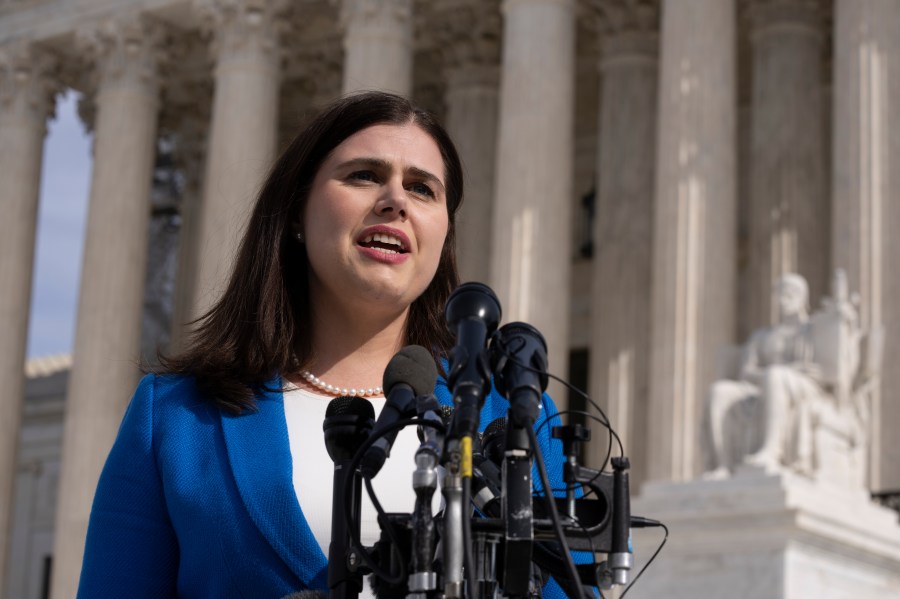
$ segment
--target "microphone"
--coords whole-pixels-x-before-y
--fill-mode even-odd
[[[501,315],[499,300],[490,288],[481,283],[471,282],[460,286],[451,293],[445,308],[445,316],[449,326],[456,335],[457,345],[452,349],[448,385],[452,391],[456,409],[454,415],[454,435],[457,439],[465,436],[474,437],[477,433],[480,410],[486,396],[490,391],[490,368],[484,352],[487,339],[497,328]]]
[[[631,521],[629,479],[628,470],[630,466],[628,458],[618,457],[611,460],[613,471],[613,502],[612,527],[612,549],[608,556],[608,564],[613,576],[613,584],[624,585],[628,583],[629,573],[633,565],[633,556],[629,546]]]
[[[384,372],[383,385],[387,398],[386,403],[379,416],[372,434],[380,436],[365,453],[361,462],[361,471],[364,477],[369,478],[375,477],[382,467],[398,434],[398,429],[381,436],[381,431],[402,419],[414,416],[416,412],[416,397],[433,393],[437,379],[437,369],[432,354],[419,345],[411,345],[403,348],[391,359]]]
[[[327,407],[323,427],[327,452],[334,463],[331,538],[328,555],[328,585],[333,599],[356,598],[363,587],[362,574],[349,569],[347,556],[350,538],[349,529],[350,523],[345,520],[343,506],[346,495],[350,493],[353,506],[353,515],[358,534],[360,511],[361,482],[358,476],[347,470],[358,448],[368,437],[374,422],[374,409],[371,403],[359,397],[342,396],[331,400]]]
[[[419,396],[417,399],[417,414],[419,418],[439,422],[444,426],[444,432],[448,431],[452,417],[453,410],[450,406],[440,405],[434,396]],[[428,427],[420,426],[417,427],[417,436],[420,444],[435,438],[436,431]],[[445,433],[440,433],[441,444]],[[429,432],[434,434],[429,435]]]
[[[472,501],[479,510],[488,517],[500,517],[500,500],[502,481],[500,466],[503,456],[503,449],[502,444],[505,437],[506,417],[500,417],[491,422],[480,437],[473,438],[473,478]]]
[[[495,384],[499,392],[510,401],[510,417],[514,425],[518,427],[533,426],[540,412],[542,395],[548,384],[547,365],[547,347],[542,334],[534,327],[524,322],[515,322],[504,325],[497,333],[491,345],[491,361],[495,376]]]
[[[482,435],[482,449],[484,457],[498,466],[503,462],[507,423],[506,417],[499,417],[491,422],[485,429]]]
[[[504,444],[505,450],[502,471],[503,479],[501,506],[505,524],[506,552],[504,556],[503,572],[504,588],[510,595],[527,593],[531,575],[528,565],[532,561],[534,539],[532,527],[533,510],[531,476],[534,449],[531,445],[532,428],[540,412],[542,394],[547,384],[546,364],[546,343],[538,330],[524,322],[508,323],[498,331],[491,343],[491,359],[497,388],[509,401],[508,421]],[[554,501],[548,490],[548,501]]]

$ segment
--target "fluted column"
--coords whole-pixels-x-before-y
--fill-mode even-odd
[[[575,56],[575,2],[570,0],[505,0],[503,6],[504,28],[496,180],[492,243],[491,282],[502,303],[505,321],[523,320],[537,327],[547,339],[551,372],[566,374],[568,359],[568,313],[571,260],[571,214],[573,199],[573,136]],[[556,397],[561,405],[563,395],[557,390]]]
[[[0,180],[3,186],[3,216],[0,220],[0,305],[0,388],[0,511],[0,580],[5,580],[4,571],[7,559],[6,549],[11,525],[12,495],[17,466],[16,460],[24,386],[24,368],[41,166],[47,118],[52,114],[57,86],[54,76],[54,64],[51,58],[25,45],[0,46]]]
[[[138,20],[110,23],[87,39],[98,74],[92,178],[72,368],[68,388],[55,538],[52,597],[73,597],[77,588],[89,514],[98,477],[140,373],[137,364],[139,350],[149,214],[149,197],[155,153],[158,105],[157,65],[160,58],[160,31]]]
[[[186,349],[190,327],[189,322],[195,306],[194,295],[200,244],[199,226],[202,213],[203,189],[203,166],[207,151],[206,142],[208,138],[208,120],[202,121],[199,116],[192,116],[185,119],[180,125],[175,148],[175,159],[184,174],[184,184],[179,209],[181,220],[178,248],[178,261],[176,269],[175,296],[173,304],[171,338],[169,350],[173,355]]]
[[[811,305],[817,305],[828,286],[829,215],[823,147],[822,44],[821,16],[818,0],[760,0],[749,8],[752,54],[752,75],[750,175],[750,271],[753,282],[749,299],[752,327],[770,325],[778,319],[778,312],[772,293],[773,283],[786,273],[797,272],[809,282]]]
[[[893,0],[839,0],[835,3],[834,58],[832,257],[834,267],[846,269],[850,289],[860,293],[859,316],[864,329],[883,327],[886,332],[881,389],[873,396],[870,486],[876,490],[900,490],[900,448],[894,440],[895,432],[900,425],[900,401],[896,392],[900,387],[900,371],[892,366],[900,362],[900,313],[896,299],[900,293],[900,271],[893,262],[900,253],[900,242],[896,241],[900,227],[900,136],[900,4]]]
[[[490,276],[490,261],[491,243],[499,95],[500,25],[499,2],[481,2],[479,12],[460,10],[459,1],[444,2],[446,12],[439,15],[449,35],[440,41],[445,49],[446,77],[446,126],[457,147],[466,172],[465,200],[457,218],[456,235],[457,255],[461,281],[488,281]]]
[[[653,231],[654,151],[656,142],[658,42],[655,22],[646,23],[643,31],[632,21],[631,28],[610,32],[604,40],[600,65],[602,80],[600,100],[597,211],[595,221],[591,301],[591,395],[605,404],[612,424],[628,450],[635,482],[639,482],[646,473],[647,406],[649,369]],[[601,443],[590,444],[596,466],[605,458],[606,447]]]
[[[690,480],[700,469],[699,443],[703,396],[713,379],[716,353],[723,345],[734,342],[735,317],[736,175],[735,5],[733,0],[670,0],[662,4],[658,129],[656,164],[650,391],[650,410],[648,480]]]
[[[215,59],[215,85],[201,213],[200,217],[194,316],[200,316],[210,308],[225,288],[235,255],[254,201],[265,175],[273,162],[276,148],[280,67],[278,15],[279,3],[261,3],[248,0],[209,0],[200,5],[214,35],[212,48]]]
[[[413,39],[412,0],[341,0],[340,20],[344,34],[344,56],[343,93],[359,90],[377,89],[391,91],[409,97],[412,89]]]

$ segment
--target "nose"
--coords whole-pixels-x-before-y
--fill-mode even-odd
[[[378,200],[374,208],[375,213],[380,216],[390,216],[395,215],[403,220],[407,217],[408,207],[407,205],[408,201],[407,192],[401,183],[392,183],[385,186],[384,192]]]

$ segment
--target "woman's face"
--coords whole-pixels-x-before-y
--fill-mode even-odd
[[[313,181],[303,216],[302,226],[310,267],[310,289],[312,301],[362,302],[368,305],[384,306],[394,310],[404,310],[427,288],[437,269],[448,228],[444,162],[436,142],[419,127],[411,123],[403,125],[375,125],[357,132],[335,148],[321,165]]]

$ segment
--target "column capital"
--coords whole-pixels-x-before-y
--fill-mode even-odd
[[[658,61],[660,9],[658,2],[637,2],[626,0],[591,0],[590,9],[596,21],[596,29],[600,36],[600,57],[598,65],[601,70],[618,66],[637,65],[651,66]]]
[[[608,36],[614,36],[620,33],[636,31],[647,32],[655,32],[659,30],[660,14],[660,3],[653,1],[636,2],[632,0],[589,0],[589,10],[596,16],[599,33]]]
[[[96,89],[98,94],[113,88],[130,88],[148,96],[158,97],[160,83],[159,72],[166,59],[165,45],[166,37],[165,27],[160,23],[138,14],[105,20],[94,28],[78,31],[75,44],[93,65],[89,87]]]
[[[311,104],[316,107],[321,106],[340,95],[343,64],[342,65],[341,38],[335,37],[325,41],[321,40],[309,41],[294,45],[290,54],[287,58],[288,64],[287,68],[296,76],[306,81],[308,85],[307,94],[311,99]]]
[[[510,10],[523,6],[532,5],[558,5],[573,10],[577,9],[577,4],[576,0],[502,0],[501,11],[505,13]]]
[[[55,114],[55,97],[62,87],[58,74],[58,62],[53,55],[26,42],[10,42],[0,46],[0,109],[13,111],[17,116],[29,118],[44,123]]]
[[[384,24],[393,29],[398,21],[411,21],[413,16],[413,0],[330,0],[339,6],[339,23],[341,28],[345,29],[350,25],[360,22]]]
[[[659,53],[659,37],[657,31],[635,30],[620,31],[610,35],[602,40],[599,67],[601,71],[622,66],[654,66],[658,63]]]
[[[291,3],[287,0],[278,0],[271,2],[264,0],[195,0],[194,5],[201,18],[202,28],[210,38],[210,50],[215,61],[220,65],[235,62],[242,62],[249,59],[255,62],[262,58],[276,64],[280,59],[280,39],[288,23],[279,18],[288,8]]]
[[[825,12],[825,8],[821,0],[756,0],[752,2],[746,0],[742,3],[740,12],[742,16],[749,24],[753,41],[757,41],[761,38],[769,35],[789,33],[822,37]]]
[[[502,20],[499,1],[495,0],[472,3],[464,0],[440,0],[434,4],[432,17],[443,23],[441,29],[436,33],[437,41],[451,85],[457,85],[469,83],[497,85],[501,54]]]

